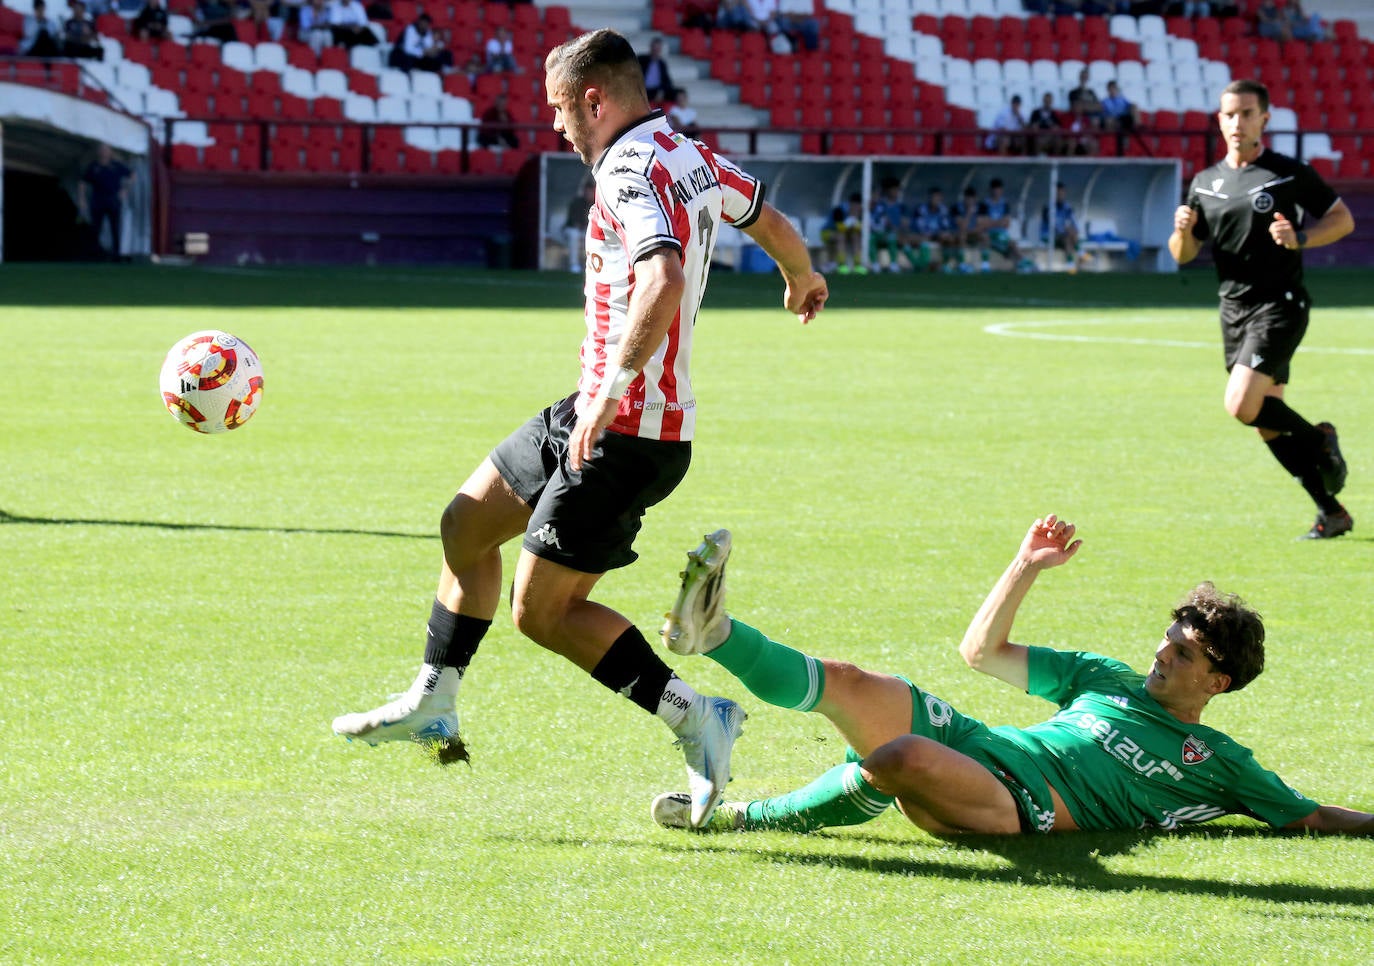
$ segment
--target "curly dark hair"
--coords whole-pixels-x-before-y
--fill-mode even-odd
[[[1221,592],[1208,580],[1194,588],[1172,612],[1172,618],[1192,631],[1215,670],[1231,677],[1227,691],[1238,691],[1263,672],[1265,631],[1261,616],[1237,595]]]

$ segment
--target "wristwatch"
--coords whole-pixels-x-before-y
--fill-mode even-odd
[[[1299,249],[1304,249],[1307,242],[1307,234],[1303,231],[1300,230],[1295,233],[1295,238]]]

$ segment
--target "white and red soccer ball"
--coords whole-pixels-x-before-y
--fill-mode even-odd
[[[188,335],[173,346],[165,358],[160,375],[160,388],[166,408],[176,419],[196,432],[214,434],[238,428],[248,421],[261,403],[263,390],[263,369],[257,354],[243,341],[223,331],[207,330]]]

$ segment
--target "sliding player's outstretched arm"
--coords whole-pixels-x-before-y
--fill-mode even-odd
[[[1028,686],[1028,663],[1026,646],[1010,642],[1009,638],[1015,615],[1031,585],[1041,571],[1067,562],[1077,551],[1083,541],[1073,539],[1075,527],[1052,514],[1033,523],[1015,557],[992,590],[969,625],[960,646],[960,654],[970,667],[998,678],[1022,690]]]
[[[1327,833],[1337,833],[1361,835],[1374,835],[1374,814],[1338,806],[1324,805],[1306,817],[1285,826],[1291,830],[1306,830]]]

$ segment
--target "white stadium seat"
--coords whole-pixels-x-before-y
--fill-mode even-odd
[[[1109,20],[1109,33],[1113,38],[1128,42],[1136,42],[1140,39],[1139,26],[1136,18],[1128,14],[1113,14]]]
[[[378,86],[382,96],[393,96],[408,97],[411,93],[411,86],[410,77],[407,72],[392,68],[385,68],[378,77]]]
[[[442,82],[438,74],[430,71],[415,71],[410,75],[411,90],[412,94],[431,97],[439,97],[442,93]]]
[[[1150,14],[1144,14],[1137,19],[1140,41],[1144,41],[1150,38],[1167,38],[1168,34],[1165,22],[1161,16]]]
[[[209,146],[216,143],[214,138],[209,135],[207,123],[201,121],[178,121],[172,128],[172,143],[188,144],[199,147]]]
[[[321,69],[315,73],[314,79],[316,95],[343,100],[348,94],[347,76],[341,71],[333,69]]]
[[[458,124],[472,123],[475,117],[471,102],[464,98],[446,94],[440,100],[440,112],[441,120],[447,123]]]
[[[343,112],[345,117],[352,121],[363,123],[374,122],[377,118],[377,101],[370,97],[350,93],[345,99],[343,105]]]
[[[254,61],[256,70],[266,70],[280,73],[284,71],[288,65],[285,48],[281,44],[272,42],[258,43],[254,48]]]
[[[384,67],[380,53],[375,46],[354,46],[349,53],[349,61],[352,68],[376,75],[380,75]]]
[[[377,99],[377,122],[382,123],[392,123],[405,122],[410,119],[408,99],[397,96],[385,96]]]
[[[412,95],[408,103],[409,119],[415,122],[426,123],[439,123],[441,119],[441,108],[439,99],[434,97],[418,96]]]
[[[221,48],[221,59],[224,65],[244,73],[253,73],[256,69],[253,47],[240,41],[231,41],[223,44]]]
[[[432,151],[439,150],[440,146],[436,128],[422,126],[420,127],[406,127],[402,133],[406,144],[421,150]]]
[[[132,61],[121,61],[116,66],[116,74],[119,84],[124,87],[142,90],[151,87],[151,72],[145,65]]]
[[[281,81],[282,90],[297,97],[308,99],[313,99],[316,95],[315,76],[313,71],[289,66],[282,72]]]
[[[159,88],[151,87],[144,92],[144,110],[146,114],[158,117],[176,117],[183,116],[184,112],[180,110],[177,93]]]

